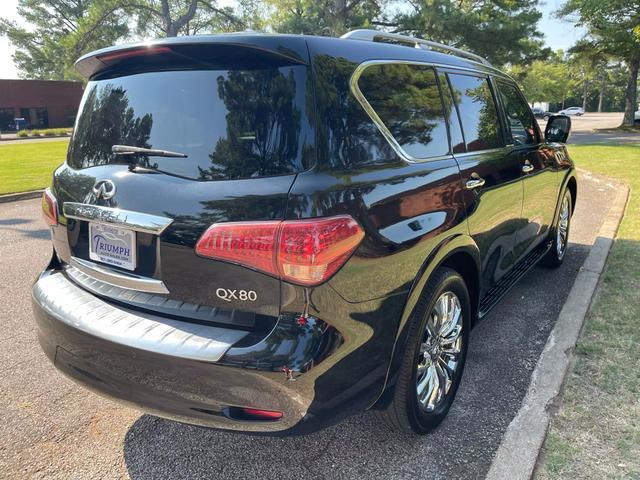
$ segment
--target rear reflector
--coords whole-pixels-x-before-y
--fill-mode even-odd
[[[294,283],[310,286],[319,284],[327,280],[342,266],[357,247],[364,236],[364,232],[355,220],[347,215],[333,217],[303,220],[252,222],[231,222],[214,224],[201,236],[196,246],[196,253],[202,256],[238,264],[256,269]]]
[[[55,198],[49,188],[46,188],[43,193],[42,198],[42,212],[44,221],[50,226],[54,226],[58,224],[58,215],[57,202]]]
[[[155,55],[163,53],[169,53],[172,51],[169,47],[164,46],[144,47],[117,51],[100,55],[96,57],[103,62],[107,62],[117,60],[133,57]]]
[[[282,418],[283,415],[282,412],[265,410],[249,408],[241,408],[242,413],[249,419],[262,420],[276,420]]]

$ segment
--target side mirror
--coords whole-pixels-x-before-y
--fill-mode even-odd
[[[566,143],[570,134],[571,126],[571,121],[570,117],[563,115],[554,115],[549,118],[545,128],[545,139],[549,142]]]

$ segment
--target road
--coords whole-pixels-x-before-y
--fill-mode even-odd
[[[595,129],[613,129],[621,125],[624,114],[621,112],[614,112],[598,113],[595,112],[591,113],[587,113],[580,117],[576,116],[571,117],[572,125],[571,134],[569,140],[569,144],[640,144],[640,133],[634,133],[614,131],[610,130],[598,131]],[[546,124],[542,119],[538,121],[543,132]]]
[[[448,418],[437,431],[426,437],[404,436],[387,431],[375,416],[366,412],[316,434],[304,437],[282,438],[260,437],[202,429],[148,416],[84,390],[55,371],[37,346],[28,293],[33,279],[48,260],[51,250],[48,231],[40,220],[38,199],[0,205],[0,323],[0,453],[0,478],[88,479],[113,478],[149,479],[224,478],[298,479],[311,478],[395,478],[410,477],[460,479],[483,478],[504,432],[518,408],[527,390],[531,373],[577,273],[590,249],[602,218],[614,194],[613,186],[582,174],[570,245],[565,263],[558,271],[535,267],[489,316],[472,331],[468,362],[459,393]]]

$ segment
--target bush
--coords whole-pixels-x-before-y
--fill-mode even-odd
[[[72,129],[68,128],[53,128],[51,129],[44,129],[24,130],[20,130],[17,134],[18,138],[35,137],[40,137],[45,136],[49,137],[54,136],[66,136],[71,135]]]

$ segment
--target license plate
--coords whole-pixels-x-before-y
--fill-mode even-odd
[[[89,254],[90,259],[129,270],[134,270],[136,266],[136,240],[135,231],[97,223],[89,223],[89,239],[90,241]]]

